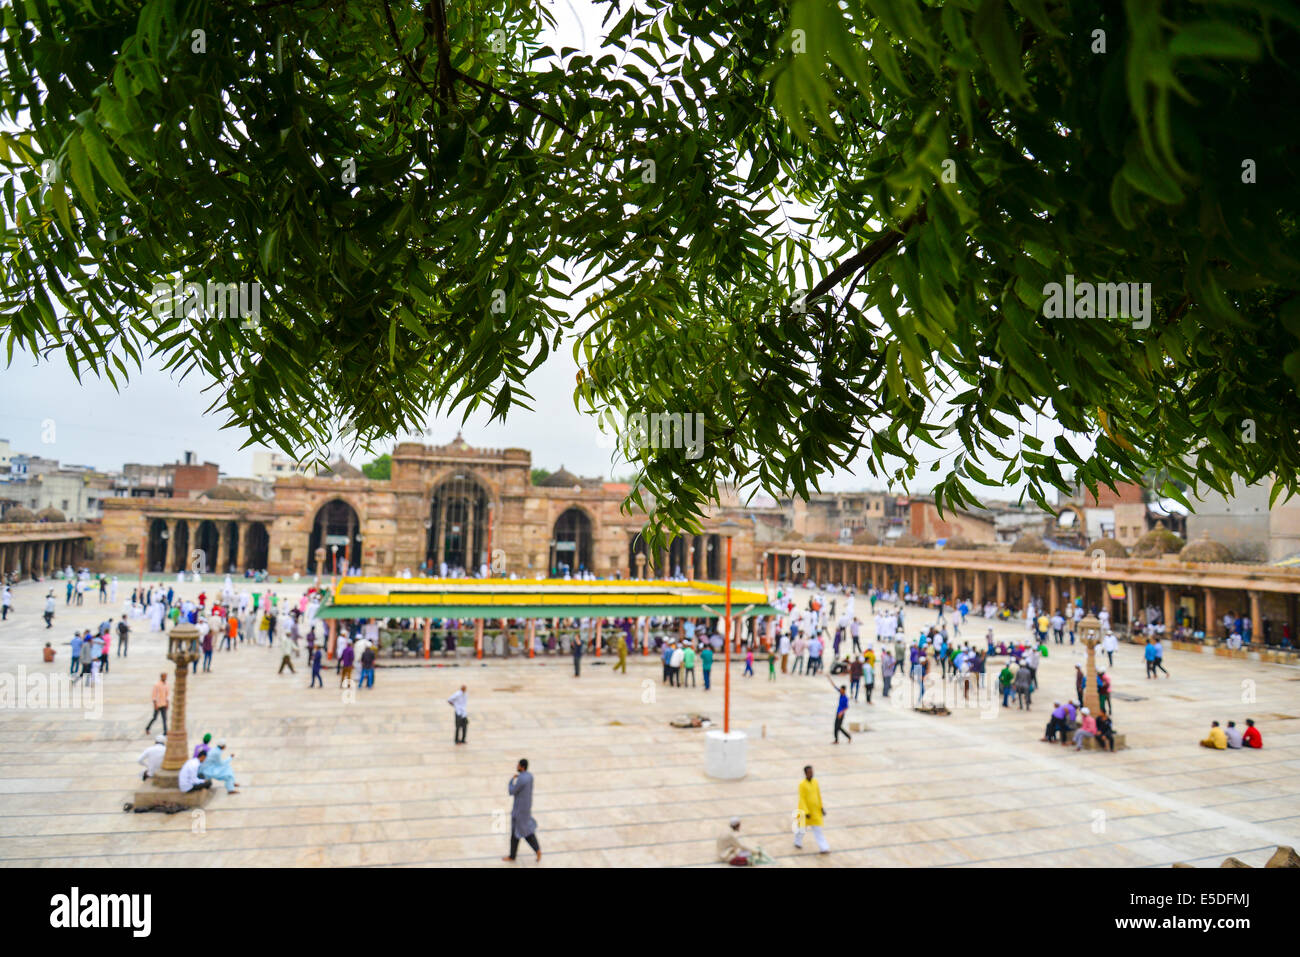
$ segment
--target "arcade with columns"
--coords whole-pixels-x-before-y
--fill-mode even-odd
[[[901,591],[905,583],[912,594],[945,596],[950,603],[965,599],[978,608],[989,601],[1021,612],[1031,601],[1049,612],[1067,607],[1080,597],[1085,610],[1109,610],[1113,625],[1126,627],[1148,609],[1157,609],[1163,622],[1189,621],[1192,627],[1217,636],[1223,614],[1249,615],[1260,638],[1259,623],[1268,620],[1276,624],[1272,640],[1280,642],[1284,623],[1296,637],[1300,570],[1293,567],[1187,562],[1174,559],[1099,558],[1087,553],[1056,551],[1047,554],[898,548],[885,546],[793,545],[768,545],[758,560],[764,577],[784,581],[812,579],[818,583]]]

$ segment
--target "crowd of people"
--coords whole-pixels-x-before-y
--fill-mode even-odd
[[[746,618],[737,639],[743,658],[743,678],[755,677],[755,656],[765,660],[767,679],[825,676],[837,697],[832,741],[853,740],[846,725],[848,709],[863,700],[869,706],[896,693],[900,676],[912,679],[919,706],[936,682],[949,682],[965,699],[993,684],[1003,707],[1031,711],[1043,659],[1078,640],[1078,626],[1085,613],[1081,604],[1049,610],[1035,605],[1017,612],[988,602],[974,608],[968,601],[878,589],[819,588],[799,600],[787,586],[777,586],[772,603],[779,613],[764,627]],[[109,671],[111,657],[127,655],[134,620],[148,621],[148,631],[163,632],[182,620],[198,628],[201,657],[193,666],[195,673],[212,671],[214,653],[264,646],[279,653],[279,674],[296,672],[294,660],[305,651],[311,674],[309,688],[324,687],[325,631],[317,616],[323,595],[314,586],[294,601],[281,598],[270,588],[253,590],[226,577],[224,585],[190,599],[164,583],[133,588],[119,616],[72,634],[70,673],[92,684]],[[556,619],[536,623],[534,653],[573,656],[575,677],[581,675],[581,658],[601,647],[619,656],[615,671],[627,672],[627,657],[645,633],[649,651],[661,659],[664,685],[711,691],[715,661],[725,646],[718,619],[651,618],[643,622],[625,618],[608,619],[599,631],[592,619]],[[1104,632],[1096,651],[1096,705],[1086,706],[1087,674],[1075,664],[1073,696],[1054,699],[1042,740],[1081,750],[1092,740],[1100,750],[1116,750],[1111,671],[1119,644],[1104,608],[1095,611]],[[414,628],[414,621],[340,620],[334,662],[338,686],[373,688],[382,634]],[[227,744],[206,734],[181,771],[181,789],[209,788],[217,780],[230,793],[239,793]],[[165,671],[151,690],[152,713],[145,734],[160,720],[163,731],[139,757],[145,779],[157,773],[165,751],[170,691]],[[799,788],[797,847],[810,830],[820,850],[827,851],[819,788],[808,767]],[[1214,721],[1203,746],[1216,749],[1262,747],[1262,737],[1251,718],[1242,730]],[[91,578],[84,570],[66,582],[65,605],[84,600],[77,596],[97,590],[104,605],[116,603],[116,579]],[[720,859],[755,863],[767,856],[740,840],[738,818],[718,842]],[[972,632],[971,616],[1006,621],[1010,615],[1026,622],[1022,639],[997,638],[991,625],[979,641]],[[1148,680],[1168,677],[1162,635],[1155,630],[1142,642]],[[455,742],[464,745],[469,718],[465,686],[448,700],[455,712]],[[473,623],[443,619],[435,624],[451,654]],[[509,792],[524,791],[530,804],[532,779],[522,761]],[[1249,641],[1249,621],[1225,621],[1225,630]],[[520,841],[534,835],[529,824],[512,836],[511,861]],[[6,618],[13,601],[7,585],[0,592]],[[524,636],[523,621],[512,623],[515,638]],[[869,615],[858,615],[858,603],[870,603]]]

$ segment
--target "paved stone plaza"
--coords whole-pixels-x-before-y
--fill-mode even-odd
[[[1229,854],[1260,866],[1278,844],[1300,845],[1300,669],[1182,652],[1167,654],[1172,679],[1146,681],[1139,648],[1122,644],[1114,668],[1116,729],[1128,736],[1129,750],[1113,754],[1081,752],[1039,742],[1053,700],[1070,695],[1083,649],[1051,646],[1032,713],[974,705],[939,718],[882,702],[852,705],[847,721],[870,725],[850,743],[831,744],[835,697],[824,677],[781,676],[772,684],[761,660],[752,679],[742,678],[743,660],[733,661],[733,726],[750,733],[749,774],[742,782],[716,782],[703,775],[703,731],[669,728],[673,715],[697,710],[721,722],[723,662],[715,664],[715,690],[665,688],[657,659],[633,656],[628,676],[611,673],[612,656],[587,657],[576,681],[568,658],[462,660],[455,668],[380,664],[374,685],[347,701],[330,666],[325,690],[308,688],[309,672],[300,655],[296,674],[276,675],[280,652],[254,647],[215,653],[212,672],[189,679],[190,746],[206,731],[228,739],[242,794],[215,794],[202,815],[122,813],[140,782],[136,755],[151,742],[149,689],[168,663],[164,638],[137,620],[128,658],[113,657],[103,684],[102,718],[87,718],[81,709],[0,710],[0,860],[9,865],[118,866],[504,865],[510,804],[505,788],[518,757],[528,757],[537,782],[534,809],[546,866],[714,866],[714,842],[733,813],[744,818],[742,837],[763,847],[784,866],[1167,866],[1178,861],[1216,867]],[[118,605],[64,606],[61,586],[53,630],[40,620],[46,586],[28,582],[13,589],[17,611],[0,626],[0,674],[67,674],[70,634],[119,612],[131,583],[119,583]],[[806,763],[814,764],[827,807],[826,832],[834,853],[819,857],[811,837],[795,852],[790,831],[797,782]],[[1213,752],[1196,746],[1212,719],[1242,721],[1253,716],[1264,734],[1264,750]],[[444,701],[462,682],[469,686],[469,745],[453,746],[452,710]],[[906,631],[910,638],[932,614],[909,608]],[[987,622],[972,617],[962,637],[981,643]],[[42,664],[40,649],[48,639],[60,651],[54,665]],[[1022,625],[998,624],[997,634],[1019,637]],[[189,598],[220,585],[182,585]],[[303,586],[282,585],[279,594],[297,597]],[[519,866],[537,866],[522,847]]]

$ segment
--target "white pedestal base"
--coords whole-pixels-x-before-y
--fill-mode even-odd
[[[705,772],[709,777],[734,780],[744,778],[747,772],[746,763],[747,735],[741,731],[726,733],[720,730],[708,730],[706,736]]]

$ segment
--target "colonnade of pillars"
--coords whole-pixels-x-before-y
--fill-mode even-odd
[[[977,608],[990,600],[1005,608],[1009,603],[1021,611],[1032,602],[1050,612],[1068,607],[1081,598],[1085,609],[1108,609],[1114,624],[1132,624],[1137,610],[1156,599],[1164,623],[1174,623],[1183,596],[1194,598],[1196,628],[1216,635],[1220,616],[1227,610],[1244,615],[1248,603],[1250,620],[1258,625],[1263,619],[1261,608],[1262,592],[1254,589],[1227,590],[1195,585],[1184,586],[1126,581],[1124,599],[1110,597],[1106,582],[1063,574],[1055,575],[916,565],[860,559],[831,559],[769,553],[763,577],[786,581],[807,580],[902,593],[906,585],[909,595],[942,595],[951,603],[967,598]],[[1289,613],[1294,635],[1296,614]]]
[[[69,539],[45,540],[0,543],[0,576],[12,572],[20,572],[24,576],[29,576],[34,571],[41,577],[46,577],[56,571],[68,566],[79,567],[86,557],[86,538],[73,538]]]
[[[217,573],[221,573],[232,566],[241,570],[248,567],[251,561],[250,548],[252,526],[263,523],[247,520],[235,520],[235,533],[230,532],[231,521],[211,519],[188,519],[166,518],[167,535],[163,559],[163,572],[196,570]],[[217,549],[214,555],[196,556],[200,530],[205,521],[211,521],[217,532]],[[183,541],[177,534],[182,523],[187,531]],[[200,559],[204,567],[197,569],[193,566]],[[152,529],[152,519],[147,526],[148,531]]]
[[[717,533],[678,536],[670,547],[660,549],[652,556],[646,552],[646,559],[641,575],[646,578],[676,575],[679,565],[686,580],[721,578],[725,576],[725,538]],[[630,578],[638,578],[638,569],[635,563],[629,569]]]

